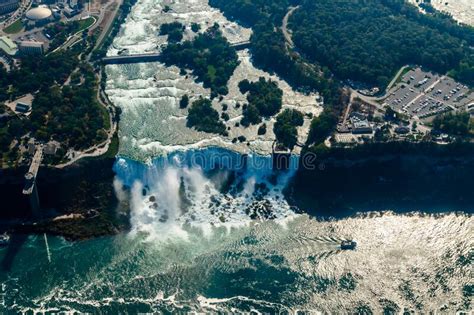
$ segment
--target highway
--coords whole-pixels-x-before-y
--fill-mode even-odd
[[[101,8],[99,18],[97,25],[101,25],[101,24],[105,17],[105,14],[111,5],[115,4],[114,10],[112,14],[110,15],[106,21],[105,25],[102,30],[102,31],[97,40],[95,45],[94,50],[101,46],[104,39],[109,33],[114,21],[117,17],[117,14],[120,8],[123,3],[123,0],[118,0],[109,3]]]

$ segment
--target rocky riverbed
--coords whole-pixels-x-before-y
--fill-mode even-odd
[[[295,108],[306,114],[304,125],[299,128],[299,141],[304,142],[308,134],[311,117],[319,114],[323,110],[317,94],[306,95],[292,90],[286,82],[254,67],[248,49],[238,53],[240,63],[229,82],[229,94],[222,99],[213,99],[213,107],[221,114],[225,103],[230,120],[225,122],[229,135],[225,137],[196,131],[186,127],[187,109],[179,109],[178,102],[184,94],[188,94],[192,101],[202,96],[209,97],[210,91],[197,82],[190,72],[182,74],[177,67],[167,67],[160,63],[107,66],[107,93],[114,104],[121,107],[123,111],[119,134],[120,138],[120,155],[137,160],[146,161],[168,152],[214,146],[225,148],[240,153],[257,153],[263,155],[270,154],[275,137],[272,130],[274,118],[266,120],[267,134],[257,135],[258,125],[246,128],[239,125],[242,113],[242,104],[246,103],[246,97],[239,92],[238,83],[244,79],[255,81],[260,77],[270,78],[278,83],[283,92],[283,108]],[[245,41],[249,39],[251,30],[229,21],[217,10],[209,6],[206,0],[186,1],[162,1],[140,0],[131,13],[114,42],[108,54],[158,52],[167,43],[167,36],[159,36],[160,25],[177,20],[186,26],[185,39],[190,39],[195,35],[191,30],[191,23],[198,23],[203,31],[215,23],[219,24],[222,32],[230,43]],[[245,137],[244,141],[234,141],[241,136]],[[166,5],[169,9],[163,10]]]

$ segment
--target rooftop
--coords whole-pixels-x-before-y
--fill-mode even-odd
[[[0,49],[4,51],[7,54],[11,56],[15,55],[16,54],[18,50],[17,46],[9,37],[5,36],[1,36],[0,39]]]
[[[30,10],[26,13],[26,16],[28,19],[36,21],[46,19],[52,16],[52,12],[49,8],[45,7],[38,7]]]

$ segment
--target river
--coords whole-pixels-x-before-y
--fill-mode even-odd
[[[341,312],[398,312],[404,310],[415,312],[442,311],[447,314],[469,310],[472,296],[473,218],[451,214],[435,216],[416,214],[402,216],[389,213],[372,213],[365,216],[329,222],[319,222],[304,215],[293,217],[281,222],[269,221],[236,228],[215,228],[208,235],[190,227],[173,237],[161,238],[159,229],[151,239],[145,234],[116,236],[75,243],[69,243],[59,238],[49,238],[50,263],[43,236],[28,237],[15,257],[15,263],[10,266],[5,264],[6,251],[0,252],[4,267],[10,270],[2,275],[2,306],[14,311],[70,311],[115,313],[119,311],[137,312],[238,311],[251,311],[268,312],[306,310],[329,312],[337,310]],[[357,251],[341,251],[338,247],[340,240],[354,237],[359,243]]]

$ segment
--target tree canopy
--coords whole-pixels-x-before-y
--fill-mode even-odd
[[[338,82],[327,68],[321,67],[315,62],[310,62],[297,53],[288,49],[281,29],[283,18],[289,10],[289,6],[300,4],[301,0],[236,0],[232,1],[222,0],[210,0],[211,5],[220,8],[229,19],[238,21],[253,28],[251,43],[252,61],[256,66],[268,72],[277,74],[294,88],[303,92],[319,92],[323,97],[327,113],[336,116],[342,111],[343,106],[340,102],[342,91]],[[243,123],[259,122],[255,114],[257,110],[249,105],[245,110]],[[334,124],[331,129],[336,129]]]
[[[73,86],[67,85],[62,87],[57,85],[42,88],[35,98],[32,105],[32,111],[29,124],[35,138],[39,140],[48,141],[52,139],[56,140],[69,147],[80,149],[88,148],[94,144],[105,140],[107,135],[104,129],[107,117],[97,100],[96,79],[91,67],[87,65],[81,65],[80,70],[84,80],[82,84]]]
[[[32,93],[44,88],[49,87],[57,83],[60,84],[66,81],[73,69],[79,64],[75,53],[71,51],[65,51],[51,54],[47,56],[29,56],[21,59],[21,68],[12,70],[8,73],[2,69],[0,71],[0,101],[6,100],[9,96],[16,97],[28,93]],[[10,84],[12,87],[10,90]]]
[[[433,121],[433,128],[436,130],[448,133],[454,135],[466,136],[474,132],[474,124],[471,119],[469,113],[465,112],[455,114],[450,112],[446,114],[435,117]]]
[[[234,48],[232,48],[224,37],[223,37],[216,24],[204,33],[199,35],[192,41],[186,41],[182,43],[171,43],[162,51],[162,59],[165,64],[170,65],[175,65],[182,68],[187,68],[193,70],[193,74],[202,82],[206,88],[210,88],[213,96],[224,95],[228,93],[227,83],[239,63],[237,54]]]
[[[168,35],[168,41],[172,43],[176,42],[180,42],[183,38],[183,33],[185,29],[184,25],[179,22],[173,22],[171,23],[166,23],[161,25],[160,30],[160,35]]]
[[[239,88],[242,94],[248,93],[247,98],[249,104],[243,111],[243,116],[242,123],[245,127],[251,124],[257,124],[261,122],[261,117],[270,117],[276,114],[281,110],[283,91],[279,88],[277,83],[271,80],[267,80],[262,77],[256,82],[249,82],[248,80],[244,80],[239,83]]]
[[[190,128],[194,128],[199,131],[210,133],[222,134],[223,136],[226,132],[226,128],[223,122],[219,118],[219,113],[213,108],[210,100],[202,98],[192,103],[187,118],[187,126]]]
[[[279,144],[280,144],[291,150],[292,150],[297,143],[298,135],[297,127],[303,125],[304,121],[302,113],[296,110],[290,109],[286,109],[277,116],[277,120],[274,126],[273,130]]]
[[[341,79],[350,79],[382,86],[386,86],[398,69],[405,64],[417,64],[441,73],[453,70],[452,74],[458,79],[473,86],[474,80],[469,77],[474,75],[474,55],[469,47],[474,44],[474,28],[460,26],[447,16],[436,13],[424,15],[411,5],[399,0],[374,0],[360,1],[344,0],[320,1],[304,0],[301,8],[295,11],[290,21],[294,32],[293,39],[297,47],[311,60],[329,68]]]

